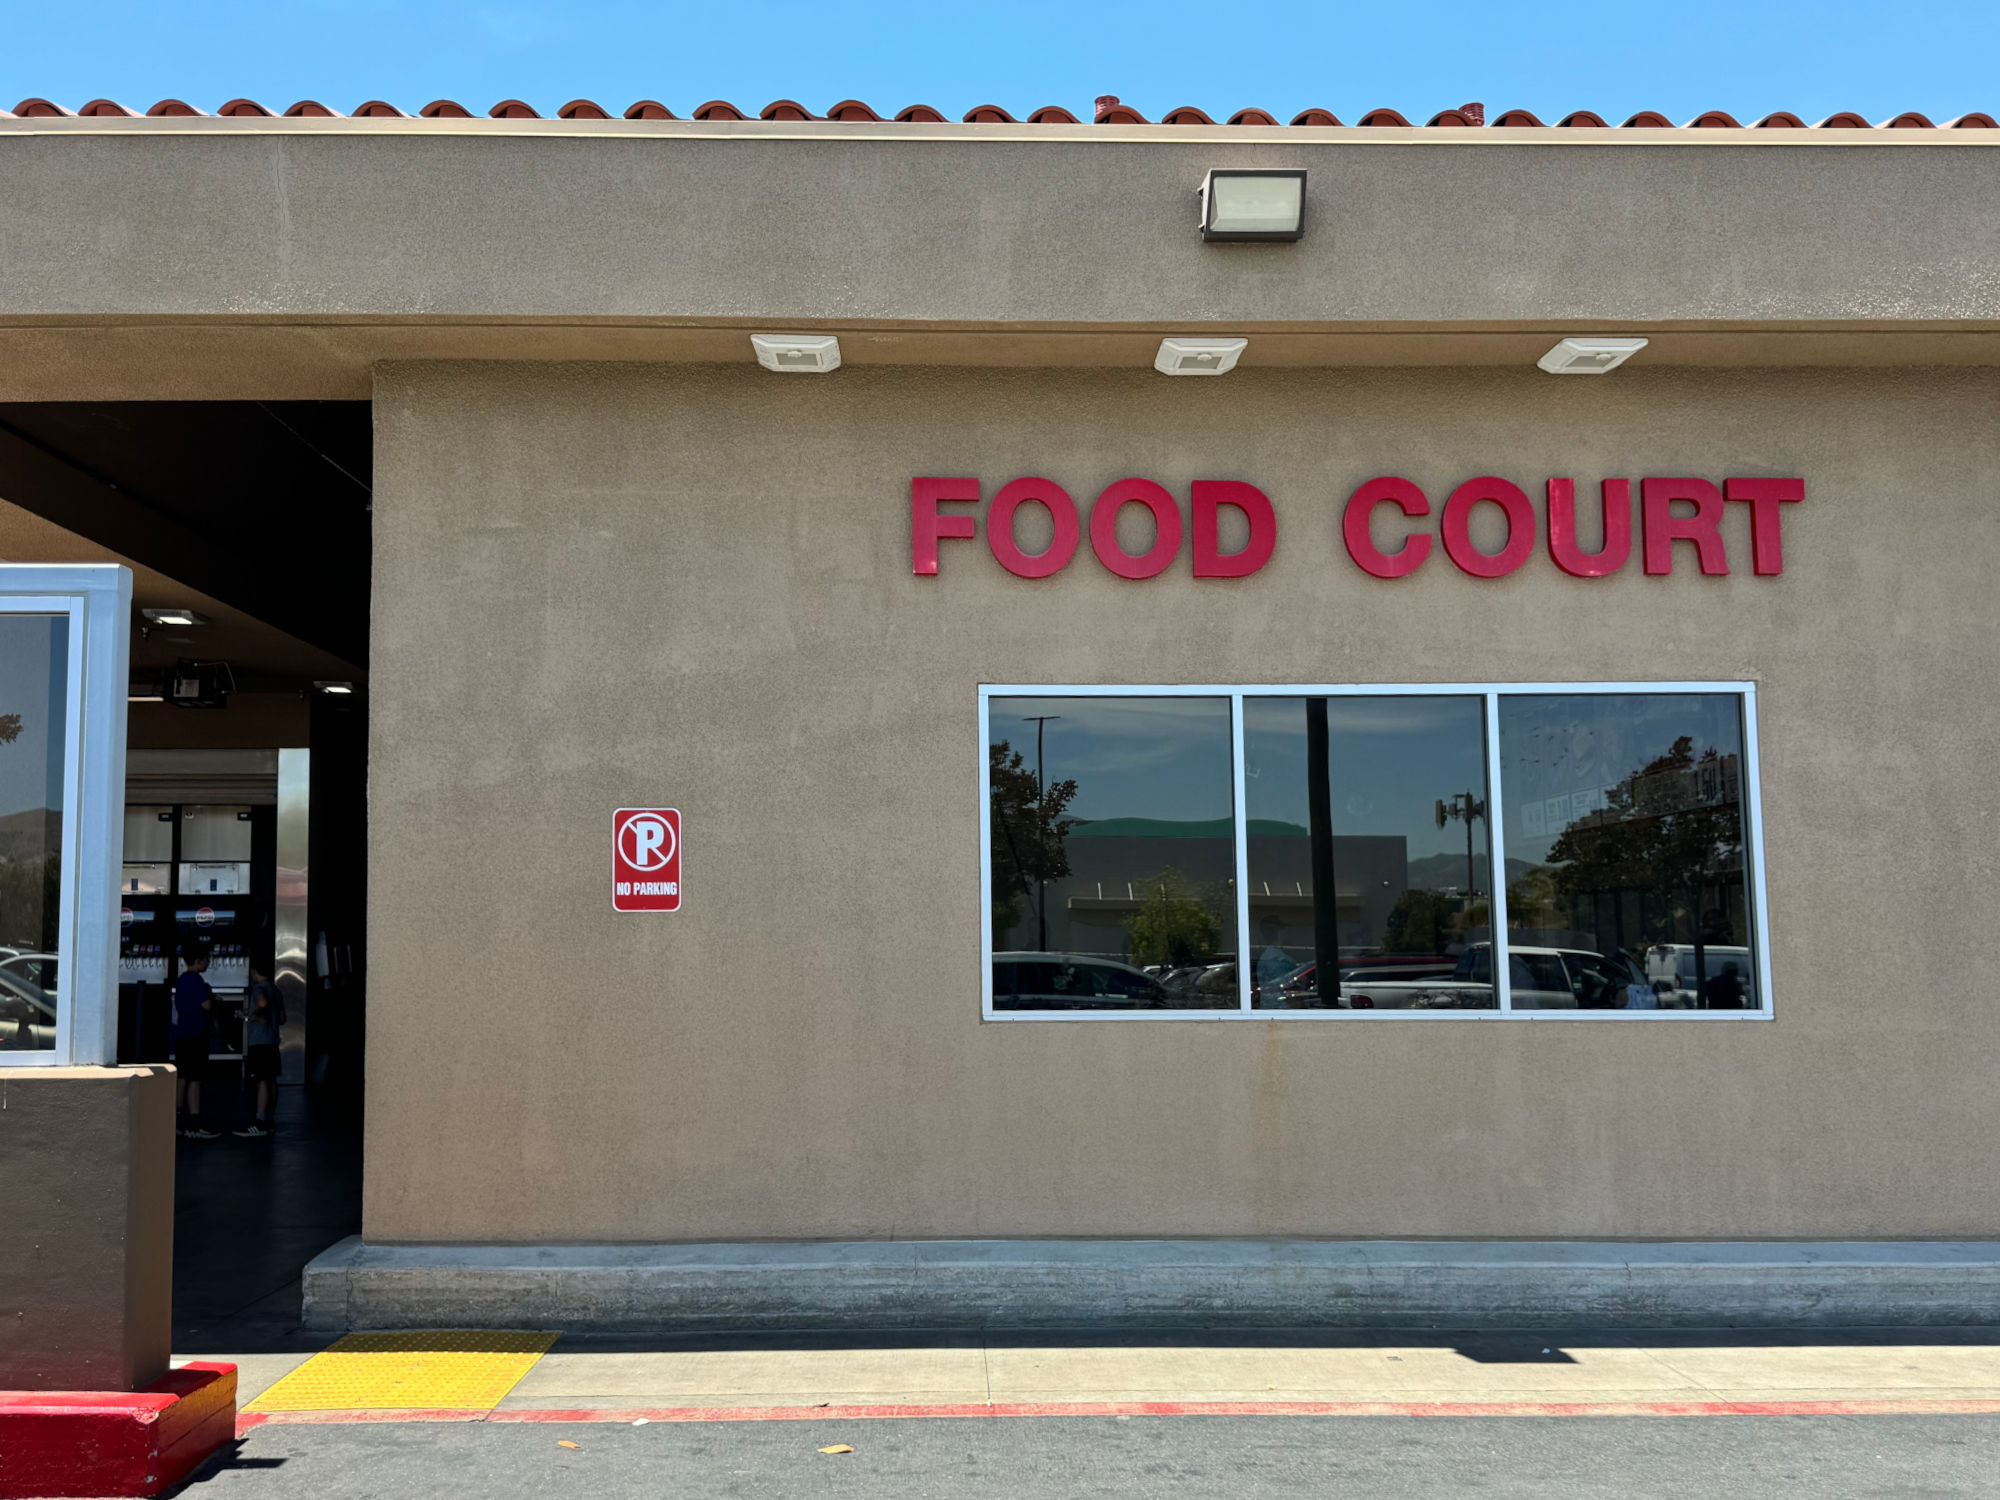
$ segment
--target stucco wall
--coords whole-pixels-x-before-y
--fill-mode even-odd
[[[1667,132],[1664,140],[1594,130],[1383,137],[1373,130],[1113,134],[1032,130],[1021,140],[966,127],[891,138],[821,124],[802,136],[740,131],[540,130],[529,136],[480,121],[475,130],[256,127],[212,120],[169,132],[80,121],[0,123],[0,324],[150,317],[257,321],[807,319],[1067,326],[1152,322],[1401,327],[1506,321],[1986,323],[2000,316],[2000,286],[1990,277],[2000,153],[1980,132],[1901,132],[1856,146],[1769,131]],[[1202,245],[1194,193],[1210,167],[1306,167],[1312,174],[1307,238],[1287,248]]]
[[[1148,373],[847,370],[823,379],[718,367],[393,365],[379,372],[371,787],[371,1001],[365,1234],[372,1240],[577,1240],[996,1235],[1992,1236],[2000,1233],[2000,1015],[1978,961],[2000,893],[1993,843],[2000,373],[1627,371],[1596,381],[1519,372],[1241,371],[1221,381],[1169,381]],[[1759,686],[1777,1020],[1742,1024],[1302,1022],[980,1023],[977,683],[1583,680],[1754,678]],[[1504,581],[1466,579],[1439,558],[1401,583],[1365,578],[1339,549],[1338,505],[1360,479],[1403,472],[1433,492],[1488,471],[1537,489],[1545,475],[1801,473],[1809,499],[1787,518],[1785,576],[1749,576],[1746,517],[1729,520],[1734,577],[1568,579],[1543,557]],[[942,577],[909,573],[908,481],[923,473],[1051,476],[1085,499],[1113,478],[1247,477],[1272,495],[1281,527],[1277,558],[1249,581],[1116,580],[1087,557],[1040,584],[1006,575],[979,544],[947,543]],[[684,811],[686,909],[675,916],[614,916],[607,887],[611,809],[660,801]]]

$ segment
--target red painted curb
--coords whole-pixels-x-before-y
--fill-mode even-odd
[[[260,1424],[342,1424],[425,1421],[485,1422],[507,1424],[790,1422],[925,1418],[936,1419],[1119,1416],[1317,1416],[1486,1417],[1914,1415],[2000,1415],[2000,1400],[1748,1401],[1606,1402],[1129,1402],[888,1404],[763,1407],[511,1409],[488,1411],[341,1411],[248,1413],[240,1420],[239,1433]]]
[[[139,1392],[0,1392],[0,1500],[43,1500],[47,1497],[149,1497],[179,1482],[235,1435],[237,1368],[227,1362],[197,1362],[173,1371],[150,1389]]]

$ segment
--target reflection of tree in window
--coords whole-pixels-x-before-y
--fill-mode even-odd
[[[1401,894],[1386,918],[1382,950],[1390,953],[1445,954],[1448,945],[1463,941],[1467,903],[1437,890],[1412,888]]]
[[[993,927],[996,944],[1032,909],[1038,920],[1037,948],[1047,948],[1046,921],[1039,902],[1048,884],[1069,875],[1066,841],[1076,821],[1063,815],[1078,791],[1073,778],[1044,785],[1005,739],[989,746]]]
[[[1185,966],[1211,963],[1220,942],[1222,925],[1184,875],[1170,867],[1143,882],[1144,897],[1140,909],[1127,919],[1132,964]]]
[[[0,944],[27,951],[52,951],[56,945],[60,881],[60,856],[50,842],[60,837],[59,826],[45,811],[30,808],[9,816],[3,825],[5,842],[0,842]],[[0,713],[0,746],[11,746],[20,740],[25,725],[19,712]],[[25,1030],[16,1045],[28,1045]]]
[[[1740,893],[1743,874],[1739,759],[1710,745],[1697,754],[1692,736],[1681,735],[1663,755],[1606,789],[1602,805],[1568,822],[1549,848],[1548,867],[1530,871],[1509,886],[1509,905],[1513,926],[1559,925],[1562,918],[1594,909],[1598,897],[1630,891],[1654,891],[1670,897],[1666,911],[1654,911],[1647,923],[1652,941],[1690,938],[1697,945],[1740,945],[1745,942],[1741,912],[1731,912],[1731,894]],[[1720,904],[1706,903],[1712,890]]]

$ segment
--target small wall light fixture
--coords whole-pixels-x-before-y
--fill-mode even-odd
[[[767,369],[782,372],[827,373],[838,368],[842,361],[837,337],[829,335],[796,335],[752,334],[752,342],[759,364]]]
[[[1155,361],[1155,369],[1167,375],[1210,376],[1225,374],[1234,368],[1247,343],[1246,338],[1185,338],[1169,337],[1163,339]]]
[[[143,618],[155,625],[174,627],[192,627],[207,623],[206,618],[192,609],[183,607],[163,607],[159,608],[147,608],[140,610]]]
[[[1296,241],[1302,237],[1307,173],[1304,169],[1211,169],[1198,192],[1201,202],[1200,228],[1204,242]]]
[[[323,694],[338,696],[351,695],[354,691],[353,682],[320,680],[312,684],[314,689]]]
[[[1538,361],[1539,368],[1551,374],[1601,374],[1616,368],[1649,343],[1644,337],[1569,337],[1563,339]]]

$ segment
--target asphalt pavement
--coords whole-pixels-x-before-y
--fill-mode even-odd
[[[609,1424],[406,1423],[260,1426],[180,1492],[188,1500],[378,1500],[409,1496],[479,1496],[483,1500],[650,1500],[867,1496],[871,1500],[1073,1500],[1102,1496],[1433,1500],[1437,1497],[1769,1500],[1773,1497],[1990,1500],[2000,1489],[2000,1415],[1848,1417],[1043,1417]],[[819,1449],[844,1443],[854,1452],[824,1455]]]

